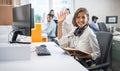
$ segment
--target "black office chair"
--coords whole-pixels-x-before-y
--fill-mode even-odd
[[[99,31],[103,31],[108,32],[108,30],[104,22],[100,22],[98,23],[99,29]]]
[[[111,60],[111,51],[112,47],[111,49],[112,45],[111,47],[112,42],[112,38],[113,36],[111,32],[105,32],[99,31],[101,32],[96,32],[96,34],[99,45],[101,52],[101,57],[97,59],[96,59],[95,63],[96,61],[96,66],[88,67],[88,69],[89,71],[93,71],[96,70],[94,71],[98,70],[103,69],[101,70],[107,71],[108,68],[111,62],[110,58]]]

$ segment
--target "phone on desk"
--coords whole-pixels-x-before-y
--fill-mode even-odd
[[[64,49],[64,50],[69,52],[71,52],[69,53],[74,52],[81,55],[88,55],[88,53],[86,53],[74,48],[67,47],[62,49]]]

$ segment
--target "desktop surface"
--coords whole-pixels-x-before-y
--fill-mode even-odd
[[[4,62],[0,62],[0,71],[89,71],[79,63],[72,57],[68,55],[64,54],[64,50],[60,49],[62,48],[56,47],[58,46],[54,43],[52,42],[49,42],[45,43],[32,43],[31,46],[31,58],[30,60],[14,61]],[[49,56],[37,56],[36,52],[35,51],[36,46],[38,46],[42,45],[44,44],[46,45],[48,50],[50,51],[51,55]],[[29,44],[24,44],[27,45]]]
[[[31,52],[30,45],[16,44],[12,44],[0,43],[0,62],[11,61],[25,60],[30,60],[30,56],[31,58],[30,54]]]

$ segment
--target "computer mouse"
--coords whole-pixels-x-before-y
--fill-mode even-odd
[[[47,45],[44,44],[40,45],[40,47],[47,47],[45,46]]]

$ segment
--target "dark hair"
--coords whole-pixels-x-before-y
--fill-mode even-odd
[[[76,18],[80,12],[84,12],[87,16],[87,17],[89,21],[89,14],[86,8],[81,8],[77,9],[77,10],[74,15],[72,22],[73,25],[77,27],[78,26],[76,22]]]
[[[52,11],[54,11],[52,8],[49,13],[50,15]]]
[[[96,16],[92,16],[92,21],[95,21],[93,20],[98,19],[98,17]]]
[[[64,9],[69,11],[70,14],[70,9],[68,8]]]
[[[47,14],[47,17],[48,15],[51,19],[52,17],[52,15],[51,14]]]
[[[55,15],[50,13],[55,10],[51,9],[49,13],[53,19],[54,16]]]

